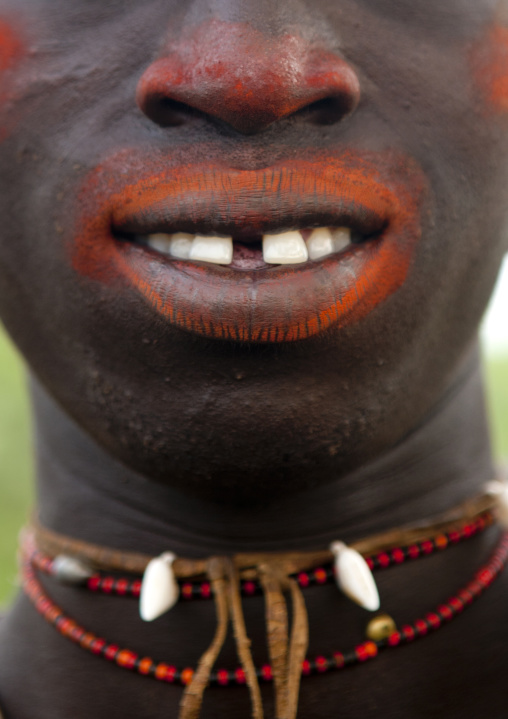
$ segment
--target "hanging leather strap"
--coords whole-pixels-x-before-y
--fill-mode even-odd
[[[258,566],[259,577],[265,596],[267,635],[268,645],[276,696],[276,719],[296,719],[299,691],[302,668],[308,645],[308,621],[304,598],[296,581],[288,576],[288,568],[280,563],[271,563]],[[288,614],[284,591],[291,594],[293,619],[290,644],[288,636]]]
[[[208,560],[207,572],[215,600],[217,623],[215,635],[210,646],[202,656],[191,682],[185,689],[180,705],[179,719],[198,719],[200,713],[204,692],[209,682],[210,675],[216,660],[224,644],[227,634],[229,616],[230,616],[228,596],[228,568],[226,558],[214,557]]]
[[[180,705],[179,719],[199,719],[204,693],[209,681],[212,670],[226,638],[229,619],[231,619],[239,659],[245,674],[251,697],[253,719],[263,719],[263,710],[260,690],[250,648],[251,643],[247,635],[243,613],[238,574],[233,561],[226,557],[215,557],[208,560],[207,573],[215,599],[217,619],[217,627],[213,641],[200,659],[192,680],[185,690]]]
[[[288,652],[288,621],[286,601],[283,594],[283,588],[286,578],[281,567],[276,564],[264,564],[259,566],[259,579],[264,592],[265,602],[265,612],[268,648],[271,665],[275,691],[276,719],[285,718],[287,711],[287,674]]]
[[[245,674],[251,697],[252,713],[253,719],[263,719],[263,710],[261,694],[251,651],[251,642],[247,635],[246,630],[241,597],[239,577],[233,559],[228,559],[229,588],[230,610],[232,621],[238,656]]]
[[[267,635],[269,653],[273,674],[276,698],[276,719],[296,719],[301,672],[308,645],[308,622],[304,599],[297,582],[288,577],[287,569],[279,563],[262,564],[257,570],[265,596]],[[210,679],[211,672],[225,641],[229,618],[232,624],[239,659],[245,674],[251,697],[252,719],[263,719],[263,709],[260,689],[251,652],[251,643],[246,632],[238,572],[232,559],[224,557],[215,557],[208,560],[207,574],[214,594],[217,618],[217,628],[212,643],[202,656],[191,682],[185,689],[180,706],[179,719],[199,719],[204,693]],[[288,613],[284,592],[291,594],[293,619],[290,643],[288,632]]]
[[[297,713],[302,666],[307,653],[309,637],[308,617],[304,598],[300,588],[296,580],[292,578],[288,578],[288,584],[292,599],[292,609],[293,621],[288,659],[287,680],[287,719],[296,719]]]

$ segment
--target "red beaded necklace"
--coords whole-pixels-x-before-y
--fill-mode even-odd
[[[35,574],[38,570],[57,577],[58,556],[63,548],[68,555],[88,559],[101,570],[139,572],[153,560],[145,555],[123,553],[58,535],[37,525],[26,533],[22,549],[23,588],[38,612],[65,637],[89,652],[113,662],[119,667],[172,684],[186,686],[181,705],[180,719],[198,717],[204,690],[207,685],[226,686],[233,684],[248,684],[251,695],[254,719],[261,719],[263,715],[258,680],[275,683],[277,719],[296,717],[300,677],[340,669],[375,658],[382,650],[400,646],[431,633],[456,617],[484,592],[501,572],[508,559],[508,532],[503,533],[489,561],[477,571],[469,583],[437,608],[398,630],[394,627],[383,637],[364,641],[350,651],[334,652],[331,656],[305,657],[308,631],[305,604],[301,590],[312,584],[325,584],[336,579],[334,570],[327,559],[333,555],[328,551],[281,555],[238,555],[234,558],[213,558],[209,560],[178,560],[176,576],[179,581],[181,599],[215,597],[218,623],[215,638],[196,668],[181,668],[115,645],[83,628],[50,599]],[[476,536],[493,523],[495,511],[503,513],[501,501],[489,491],[430,522],[410,526],[353,544],[364,556],[370,569],[375,571],[430,555]],[[263,592],[267,606],[267,625],[271,663],[255,668],[248,647],[240,596],[251,596]],[[139,597],[141,585],[140,579],[96,571],[84,579],[83,586],[92,591],[121,596]],[[232,621],[242,667],[212,670],[225,637],[229,616]],[[280,629],[269,607],[285,605],[283,595],[290,592],[293,603],[293,627],[290,645],[287,639],[274,637]],[[192,577],[207,572],[208,580],[192,581]]]
[[[334,652],[331,657],[318,656],[313,659],[305,659],[302,668],[302,675],[318,674],[364,662],[375,658],[381,650],[398,647],[431,633],[458,616],[490,586],[504,568],[508,559],[508,532],[504,532],[497,546],[486,564],[478,569],[469,583],[441,605],[382,640],[364,642],[347,652]],[[60,634],[93,654],[115,663],[120,667],[169,683],[179,683],[185,686],[191,681],[195,670],[191,668],[180,669],[171,664],[156,661],[149,657],[141,657],[134,651],[121,648],[86,630],[70,617],[48,597],[37,578],[32,563],[34,553],[25,556],[23,563],[23,588],[37,610]],[[227,686],[231,684],[243,685],[246,681],[244,669],[240,667],[234,669],[220,669],[210,675],[210,684],[218,686]],[[272,668],[268,663],[256,669],[257,677],[269,683],[273,679]]]

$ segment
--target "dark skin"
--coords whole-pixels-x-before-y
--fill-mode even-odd
[[[40,518],[46,526],[85,540],[154,554],[169,549],[185,557],[259,549],[280,550],[321,548],[436,513],[475,493],[493,474],[476,345],[477,328],[506,246],[508,123],[507,7],[493,0],[321,0],[312,3],[123,1],[1,0],[0,125],[1,181],[0,314],[30,366],[35,417]],[[374,717],[505,717],[507,636],[502,578],[463,618],[429,638],[350,671],[303,681],[299,718]],[[8,719],[131,716],[153,719],[176,715],[181,690],[123,672],[81,652],[48,627],[21,596],[0,629],[0,703]],[[311,268],[263,269],[256,275],[233,269],[170,262],[132,241],[134,233],[223,231],[255,248],[255,234],[347,223],[362,231],[362,244]],[[194,666],[212,631],[212,603],[181,605],[151,626],[141,623],[132,604],[52,585],[50,595],[82,622],[121,644],[185,666]],[[403,623],[443,600],[467,581],[496,540],[490,531],[479,540],[382,576],[383,607]],[[308,593],[312,656],[352,646],[361,640],[367,616],[329,588]],[[207,693],[202,717],[249,716],[247,691],[232,689]],[[246,611],[257,663],[266,659],[262,604],[252,599]],[[325,203],[326,167],[336,173],[338,214]],[[279,194],[268,182],[291,168],[291,191]],[[221,658],[223,667],[237,663],[232,643]],[[190,199],[189,187],[201,177],[209,184]],[[341,302],[329,306],[328,288],[333,284]],[[263,688],[269,718],[272,689]],[[311,190],[298,189],[302,177],[311,181]],[[246,287],[257,287],[255,303]]]

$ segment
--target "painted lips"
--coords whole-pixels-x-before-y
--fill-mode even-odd
[[[176,165],[130,166],[127,152],[98,168],[88,177],[80,197],[81,210],[72,250],[74,268],[82,275],[108,285],[132,288],[157,312],[175,326],[208,337],[244,342],[284,342],[305,339],[332,327],[339,328],[360,320],[403,285],[421,232],[421,205],[425,184],[423,174],[412,160],[394,153],[361,155],[347,153],[299,159],[261,170],[233,170],[219,165]],[[323,227],[349,227],[370,239],[319,261],[293,265],[278,265],[254,271],[242,271],[229,267],[184,261],[153,252],[139,244],[118,240],[119,235],[181,232],[230,235],[241,238],[284,230]]]

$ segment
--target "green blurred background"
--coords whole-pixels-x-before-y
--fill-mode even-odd
[[[28,404],[25,390],[23,365],[8,339],[0,328],[0,536],[0,605],[7,603],[16,590],[16,552],[17,534],[30,508],[33,498],[31,484],[32,462],[30,442],[30,422]],[[493,441],[497,457],[508,457],[508,353],[497,353],[488,358],[486,364],[486,376],[493,428]]]

